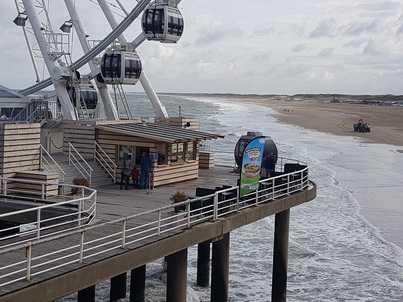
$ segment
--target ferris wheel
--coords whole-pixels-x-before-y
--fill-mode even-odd
[[[64,0],[70,19],[61,24],[60,31],[54,29],[51,23],[49,10],[44,0],[14,0],[18,14],[13,22],[22,28],[27,44],[37,79],[37,83],[20,91],[24,95],[30,95],[53,85],[55,93],[60,104],[63,119],[80,120],[92,119],[98,103],[98,95],[103,103],[106,118],[112,120],[120,120],[115,101],[109,92],[109,87],[119,91],[128,117],[132,118],[124,93],[123,85],[134,85],[139,81],[150,100],[157,117],[168,117],[167,111],[158,98],[147,77],[136,49],[145,41],[157,41],[163,43],[176,43],[182,35],[184,27],[183,17],[178,7],[180,0],[139,0],[131,11],[127,11],[119,0],[113,4],[109,1],[103,0],[88,0],[96,3],[100,8],[111,28],[110,33],[100,41],[90,41],[74,0]],[[130,41],[125,37],[125,32],[134,21],[141,16],[141,31],[136,38]],[[71,43],[74,33],[82,49],[83,56],[73,61]],[[37,61],[38,57],[42,59],[49,75],[47,79],[41,79],[38,70]],[[123,16],[122,21],[118,23],[115,12],[118,8]],[[84,66],[89,72],[82,72]]]

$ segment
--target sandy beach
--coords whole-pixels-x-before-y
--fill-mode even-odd
[[[237,99],[246,102],[250,102],[266,106],[275,110],[279,113],[277,117],[281,122],[300,126],[305,128],[337,135],[343,135],[361,137],[373,143],[389,144],[403,147],[403,107],[395,106],[384,106],[369,104],[356,104],[345,102],[331,102],[327,100],[314,99],[302,100],[293,100],[292,98],[280,97],[272,97],[250,98],[245,97]],[[366,133],[354,132],[353,128],[353,124],[358,122],[359,118],[370,125],[371,133]]]
[[[280,122],[299,126],[317,131],[336,135],[358,137],[365,139],[363,143],[372,143],[387,144],[397,146],[397,151],[403,154],[403,107],[389,105],[357,104],[346,102],[333,102],[315,99],[305,100],[294,100],[266,97],[268,98],[247,98],[239,100],[269,107],[277,112],[277,117]],[[376,227],[380,229],[383,236],[403,249],[403,242],[401,235],[403,228],[403,223],[400,217],[403,210],[400,202],[401,186],[396,186],[386,182],[381,185],[372,181],[370,187],[354,188],[354,195],[359,203],[361,214]],[[354,132],[353,125],[360,119],[369,124],[371,132],[367,133]],[[381,172],[368,170],[368,173],[375,174]],[[380,175],[386,176],[384,170]]]

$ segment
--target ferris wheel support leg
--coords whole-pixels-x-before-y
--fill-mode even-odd
[[[44,36],[43,31],[42,25],[40,21],[33,1],[23,0],[24,6],[29,18],[32,28],[46,65],[59,100],[62,107],[62,114],[64,119],[77,120],[75,110],[72,104],[66,88],[65,80],[70,77],[64,73],[59,66],[56,65],[55,61],[50,58],[48,51],[47,42]]]
[[[104,107],[104,112],[107,120],[120,120],[115,104],[114,104],[109,92],[106,84],[100,83],[97,80],[97,87],[99,91],[99,93],[103,101]]]
[[[165,107],[160,101],[157,95],[151,85],[144,71],[145,70],[143,70],[139,79],[142,86],[148,97],[149,98],[155,113],[157,117],[159,117],[168,118],[168,114]]]
[[[85,54],[86,54],[91,50],[85,30],[84,26],[82,25],[82,21],[80,17],[72,0],[64,0],[65,4],[67,8],[71,18],[73,21],[73,25],[76,29],[76,33],[79,39],[82,48]],[[108,120],[119,120],[119,115],[115,105],[111,97],[106,84],[96,81],[97,87],[101,98],[104,105],[104,111],[105,115]],[[91,59],[88,63],[91,71],[97,69],[94,63]]]

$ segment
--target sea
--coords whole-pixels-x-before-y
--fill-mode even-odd
[[[183,95],[164,94],[159,96],[170,117],[196,117],[200,119],[200,130],[226,136],[209,143],[206,147],[215,152],[215,164],[232,167],[236,164],[233,153],[237,140],[249,131],[259,132],[272,138],[277,147],[279,156],[298,160],[310,164],[309,178],[317,184],[317,196],[315,200],[291,209],[288,269],[287,301],[358,301],[362,302],[403,301],[403,223],[401,218],[403,213],[403,147],[371,143],[355,136],[337,136],[278,122],[275,111],[269,108],[223,96]],[[231,232],[230,239],[229,302],[258,302],[271,301],[274,224],[274,217],[269,217]],[[147,265],[146,302],[165,301],[166,270],[162,259]],[[210,301],[210,289],[196,286],[197,247],[190,247],[188,254],[188,278],[187,301],[192,302]],[[133,118],[154,117],[151,104],[143,93],[128,93]],[[109,301],[109,283],[106,281],[97,286],[97,301]],[[61,301],[74,301],[74,295],[60,300]],[[123,117],[125,113],[122,105],[120,109]]]

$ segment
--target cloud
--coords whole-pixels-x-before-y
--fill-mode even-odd
[[[338,29],[337,23],[335,19],[333,18],[329,18],[331,19],[322,20],[314,30],[310,33],[310,37],[314,38],[327,37],[334,37],[337,35]]]
[[[356,22],[358,21],[351,22],[346,26],[342,30],[344,35],[345,34],[351,36],[357,36],[366,33],[370,34],[372,33],[376,33],[380,31],[380,21],[378,20],[367,20],[369,21]]]
[[[218,22],[210,26],[199,31],[198,37],[195,41],[195,45],[200,46],[216,43],[223,42],[230,39],[242,39],[244,33],[240,26],[234,25],[229,26],[228,24],[223,24]]]
[[[396,84],[400,81],[402,68],[401,53],[403,46],[403,3],[399,1],[372,0],[290,1],[233,0],[203,0],[197,1],[183,0],[180,4],[185,23],[185,32],[177,44],[163,44],[146,40],[138,49],[145,70],[156,91],[189,92],[278,93],[358,92],[365,93],[372,91],[392,93],[399,91],[403,93],[402,85]],[[0,75],[0,84],[23,88],[34,84],[35,78],[21,29],[12,23],[16,15],[14,3],[2,0],[0,4],[1,11],[0,28],[2,35],[0,66],[9,72]],[[93,40],[103,39],[111,30],[98,6],[87,1],[75,1],[87,30]],[[50,1],[53,27],[57,29],[67,16],[67,11],[61,1]],[[136,21],[125,33],[130,41],[140,33],[140,20]],[[120,0],[130,11],[136,1]],[[142,91],[141,84],[124,88]],[[73,46],[80,48],[77,41]],[[374,85],[375,77],[378,84]]]
[[[323,50],[317,55],[324,57],[328,57],[332,55],[333,55],[333,54],[335,50],[335,48],[327,48]]]
[[[370,55],[380,55],[382,52],[382,46],[374,40],[372,40],[368,42],[363,51],[363,54]]]
[[[363,9],[370,11],[380,12],[381,11],[392,11],[401,10],[402,8],[402,4],[398,2],[394,1],[381,1],[375,2],[369,3],[368,2],[358,5],[358,8]]]
[[[298,53],[306,49],[307,48],[307,44],[303,43],[301,43],[297,45],[292,48],[292,51]]]
[[[363,45],[365,46],[368,42],[368,39],[356,39],[347,42],[343,44],[343,47],[349,47],[357,49]]]

